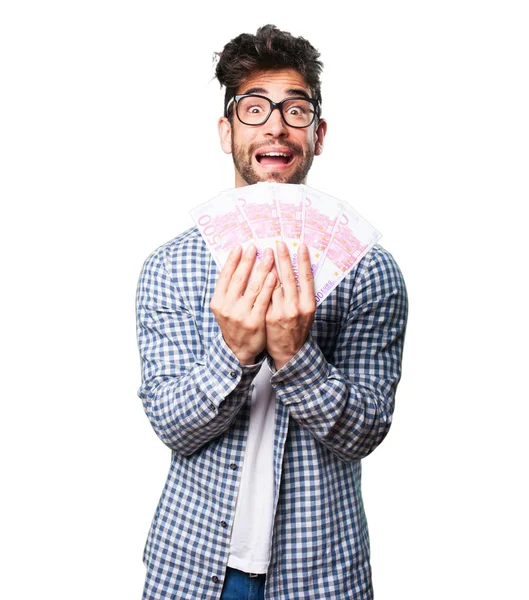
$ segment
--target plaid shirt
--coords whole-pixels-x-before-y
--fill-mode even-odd
[[[268,356],[273,373],[271,381],[276,397],[274,460],[274,526],[265,596],[267,600],[372,599],[368,533],[361,495],[361,460],[380,444],[390,428],[396,387],[399,380],[407,310],[406,290],[400,271],[390,254],[376,245],[317,310],[309,338],[296,356],[277,372]],[[155,251],[145,262],[140,278],[137,297],[139,346],[142,362],[142,383],[139,393],[146,413],[157,435],[172,451],[170,470],[148,534],[143,557],[147,570],[143,600],[218,600],[221,596],[247,436],[252,381],[262,365],[242,366],[225,343],[209,306],[219,272],[197,229],[193,227]]]

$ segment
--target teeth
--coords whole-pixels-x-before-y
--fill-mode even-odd
[[[288,157],[289,155],[284,153],[276,152],[266,152],[268,153],[260,154],[260,156],[277,156]]]

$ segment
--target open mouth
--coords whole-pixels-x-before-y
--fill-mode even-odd
[[[294,158],[294,154],[289,152],[271,152],[256,153],[255,157],[258,162],[263,166],[284,166],[288,165],[292,162]]]

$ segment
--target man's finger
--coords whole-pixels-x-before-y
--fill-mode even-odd
[[[263,283],[262,289],[256,298],[255,301],[252,312],[260,321],[264,319],[267,311],[270,305],[271,299],[278,280],[275,270],[271,270],[267,275]]]
[[[268,248],[264,250],[264,256],[252,275],[244,293],[244,299],[247,303],[249,308],[253,306],[257,297],[263,288],[264,282],[274,263],[273,251],[269,248]]]
[[[298,253],[298,265],[299,293],[301,302],[306,306],[311,306],[315,304],[314,285],[314,279],[313,277],[308,248],[306,244],[301,244]]]
[[[277,304],[283,301],[284,299],[282,284],[280,280],[278,272],[276,267],[274,266],[271,272],[275,274],[275,282],[274,287],[272,291],[271,302],[273,304]]]
[[[215,293],[219,293],[225,295],[226,293],[233,275],[240,261],[242,252],[242,248],[240,245],[236,245],[230,252],[226,261],[222,269],[216,286]]]
[[[247,247],[242,256],[237,267],[233,273],[230,280],[226,295],[227,299],[234,302],[240,299],[246,289],[250,275],[254,265],[257,251],[256,247],[253,244]]]
[[[283,242],[279,242],[277,245],[277,252],[279,265],[279,269],[281,274],[281,282],[284,295],[287,301],[296,298],[298,293],[296,278],[293,270],[290,256],[287,245]]]

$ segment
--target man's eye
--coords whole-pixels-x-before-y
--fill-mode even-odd
[[[262,107],[257,105],[252,105],[254,106],[250,106],[246,109],[248,113],[254,114],[258,114],[264,111]]]
[[[305,111],[304,107],[298,106],[292,106],[288,108],[288,113],[293,116],[299,116],[304,115],[306,111]]]

